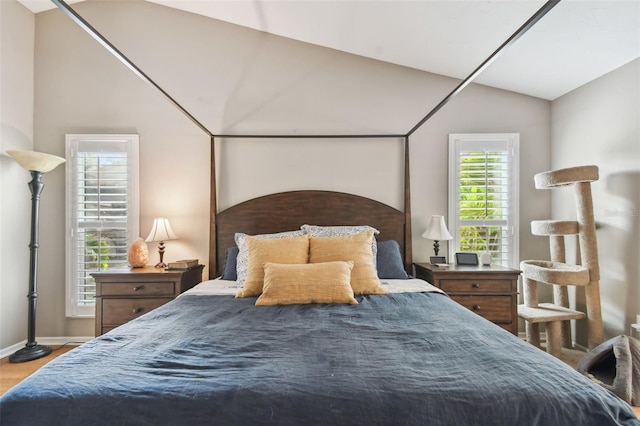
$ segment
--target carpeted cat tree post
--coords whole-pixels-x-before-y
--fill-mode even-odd
[[[540,347],[539,324],[546,323],[547,339],[547,351],[558,358],[562,354],[562,347],[571,347],[571,343],[569,321],[586,318],[588,322],[588,345],[590,350],[603,342],[604,338],[600,301],[598,252],[591,189],[591,182],[598,180],[598,167],[590,165],[539,173],[534,178],[536,189],[551,189],[569,186],[574,186],[577,221],[532,221],[532,234],[550,237],[551,260],[532,260],[522,261],[524,304],[518,307],[518,315],[526,321],[526,341]],[[568,265],[565,261],[564,236],[577,234],[580,248],[581,265]],[[569,309],[567,285],[585,286],[586,313]],[[537,283],[546,283],[554,286],[554,303],[538,303]]]

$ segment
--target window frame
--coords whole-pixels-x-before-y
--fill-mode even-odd
[[[83,305],[79,304],[80,282],[80,261],[78,235],[84,235],[79,230],[84,228],[77,216],[78,208],[77,195],[78,181],[77,176],[79,165],[78,152],[102,152],[107,153],[126,152],[127,156],[127,192],[126,221],[126,249],[139,235],[139,135],[135,134],[66,134],[65,139],[65,144],[67,164],[66,171],[65,229],[66,241],[66,280],[65,309],[66,317],[73,318],[90,318],[95,317],[95,305]],[[108,227],[109,223],[103,228],[103,222],[94,221],[100,229],[123,229],[122,227]]]
[[[449,259],[455,258],[455,253],[460,251],[460,229],[464,222],[460,217],[460,158],[462,150],[470,147],[475,151],[480,152],[489,150],[494,151],[504,151],[507,156],[510,172],[508,184],[509,188],[509,208],[505,225],[508,239],[508,261],[492,259],[492,261],[513,268],[519,268],[519,169],[520,133],[454,133],[449,135],[449,180],[448,196],[449,200],[448,219],[449,230],[453,237],[453,244],[449,244]],[[497,226],[496,222],[475,220],[470,222],[477,222],[467,226]]]

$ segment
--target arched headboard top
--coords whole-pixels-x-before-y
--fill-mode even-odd
[[[238,204],[218,213],[215,220],[216,232],[212,232],[212,238],[215,238],[215,248],[212,252],[210,261],[212,277],[219,276],[224,265],[226,249],[235,245],[234,234],[240,232],[251,235],[273,233],[299,229],[304,224],[327,226],[356,225],[369,225],[379,230],[380,234],[375,238],[379,241],[396,240],[400,245],[406,267],[410,268],[410,256],[411,238],[410,233],[406,232],[405,213],[383,203],[361,196],[339,192],[315,190],[304,190],[277,193],[259,197]]]

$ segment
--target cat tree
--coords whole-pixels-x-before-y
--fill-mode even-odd
[[[557,357],[561,356],[563,348],[571,348],[570,320],[588,319],[588,345],[590,350],[603,342],[604,338],[601,310],[599,284],[599,269],[596,234],[591,189],[591,182],[599,179],[597,166],[590,165],[545,172],[535,175],[534,180],[537,189],[551,189],[568,186],[574,186],[577,221],[544,220],[531,222],[532,234],[549,237],[551,260],[532,260],[522,261],[524,304],[518,306],[518,316],[525,320],[527,341],[540,348],[540,324],[546,324],[547,352]],[[578,235],[581,265],[566,264],[564,238],[568,235]],[[569,308],[568,286],[580,286],[585,288],[586,313]],[[545,283],[553,286],[554,291],[553,303],[538,303],[538,283]]]

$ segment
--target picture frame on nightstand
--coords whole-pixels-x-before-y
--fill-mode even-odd
[[[445,256],[431,256],[430,259],[430,264],[434,265],[439,264],[445,264],[447,263],[446,258]]]
[[[467,253],[459,252],[455,254],[456,258],[456,263],[457,265],[466,266],[477,266],[478,264],[478,257],[476,253]]]

